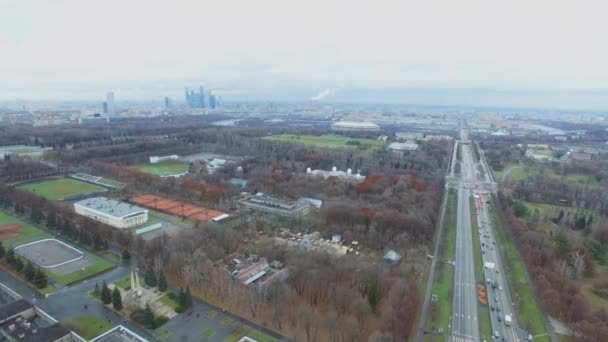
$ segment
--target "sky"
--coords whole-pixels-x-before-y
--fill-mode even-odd
[[[478,1],[300,0],[296,1],[282,0],[171,0],[0,0],[0,99],[101,99],[106,90],[115,90],[118,99],[142,99],[167,95],[181,99],[183,87],[201,84],[227,99],[255,99],[322,100],[339,99],[353,89],[402,89],[405,101],[410,90],[489,89],[500,93],[527,92],[544,94],[539,101],[548,102],[546,94],[581,94],[604,97],[608,94],[608,46],[605,42],[608,25],[605,15],[608,5],[601,1],[519,1]],[[597,98],[593,104],[608,109],[608,99]],[[390,99],[400,99],[398,90]]]

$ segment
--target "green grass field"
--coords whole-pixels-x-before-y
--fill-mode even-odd
[[[14,218],[2,212],[0,212],[0,223],[4,223],[2,222],[13,220]]]
[[[297,135],[283,134],[281,135],[276,135],[264,137],[263,139],[277,141],[296,143],[322,148],[357,148],[357,147],[378,149],[386,143],[382,140],[364,139],[352,138],[340,136],[328,135],[317,136],[309,135]]]
[[[525,268],[513,242],[507,233],[504,224],[500,219],[497,212],[496,206],[492,205],[490,209],[491,218],[495,228],[497,243],[503,262],[503,272],[508,282],[512,298],[515,303],[514,307],[519,325],[533,335],[542,335],[546,333],[543,317],[525,275]],[[543,337],[535,340],[545,340]],[[491,202],[496,203],[494,198]],[[545,336],[548,342],[549,338]]]
[[[208,339],[215,335],[215,331],[212,329],[206,329],[201,333],[201,337],[205,340],[209,340]]]
[[[540,166],[536,166],[530,167],[521,164],[511,170],[507,178],[514,181],[523,181],[541,174],[544,174],[549,177],[567,184],[583,187],[595,188],[601,185],[596,178],[590,175],[580,174],[574,174],[562,175],[555,173],[553,169],[547,168],[543,168]],[[496,180],[500,181],[503,175],[507,169],[516,165],[514,164],[506,165],[502,171],[493,171]]]
[[[167,340],[172,334],[172,332],[168,330],[164,330],[159,334],[159,338],[164,341],[165,340]]]
[[[2,241],[3,245],[6,247],[12,246],[15,247],[22,244],[39,240],[45,238],[49,238],[51,235],[20,220],[19,219],[0,212],[0,225],[11,224],[16,224],[20,225],[21,229],[18,236],[8,239]]]
[[[122,278],[114,282],[114,285],[117,286],[122,289],[126,289],[126,288],[130,287],[130,277],[128,276],[123,278]]]
[[[471,195],[470,200],[471,226],[472,230],[474,255],[474,259],[475,277],[478,282],[484,284],[484,279],[482,267],[481,246],[478,226],[476,213],[475,200]]]
[[[441,245],[441,254],[438,258],[436,266],[436,273],[432,289],[432,294],[437,296],[437,303],[431,305],[431,313],[429,319],[427,319],[427,330],[434,330],[441,328],[448,332],[449,319],[451,315],[454,271],[454,266],[444,263],[444,259],[454,260],[455,254],[456,230],[456,223],[457,193],[451,190],[448,194],[445,217],[445,230]],[[432,340],[434,337],[428,337]]]
[[[95,262],[94,264],[83,269],[62,276],[56,275],[51,272],[47,272],[49,279],[63,285],[68,285],[90,277],[97,274],[104,272],[114,267],[114,264],[106,260],[101,258],[96,255],[89,252],[85,252],[85,256]]]
[[[279,342],[279,340],[268,335],[264,333],[249,327],[241,326],[223,340],[225,342],[234,342],[239,341],[242,337],[247,336],[257,341],[262,342]]]
[[[170,307],[174,310],[175,310],[178,308],[179,304],[176,299],[173,299],[171,298],[166,294],[160,298],[161,302],[166,305]]]
[[[27,190],[36,194],[49,200],[63,200],[73,196],[96,192],[101,192],[106,190],[105,188],[84,182],[72,179],[56,179],[58,180],[47,181],[22,185],[18,187]]]
[[[79,335],[87,340],[90,340],[95,337],[109,330],[110,330],[111,326],[103,319],[99,317],[93,316],[81,316],[76,318],[69,321],[68,325],[74,325],[75,330]]]
[[[184,162],[178,161],[168,161],[155,164],[143,164],[130,167],[141,172],[159,176],[166,176],[178,174],[186,172],[189,168],[189,164]]]

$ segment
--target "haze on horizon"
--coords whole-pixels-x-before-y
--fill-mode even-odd
[[[0,0],[0,100],[29,99],[100,99],[107,90],[115,90],[123,100],[170,96],[181,99],[184,86],[205,85],[226,99],[245,100],[306,100],[322,93],[325,99],[378,101],[432,103],[473,104],[485,101],[478,96],[491,91],[498,104],[552,106],[577,107],[608,109],[608,46],[603,43],[608,24],[604,17],[605,4],[599,1],[457,1],[293,1],[270,0],[246,1],[154,1]],[[429,92],[416,98],[421,89]]]

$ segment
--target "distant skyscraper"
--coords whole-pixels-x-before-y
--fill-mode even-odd
[[[185,100],[187,105],[192,108],[205,108],[205,93],[203,88],[202,85],[199,89],[199,92],[185,88]]]
[[[171,101],[169,97],[165,97],[164,100],[164,104],[166,109],[170,108],[171,106]]]
[[[107,113],[111,116],[113,116],[115,113],[114,94],[114,92],[108,92],[106,95],[106,103],[107,109],[106,113]]]
[[[215,95],[211,94],[209,96],[209,108],[211,109],[215,109],[217,104]]]
[[[108,112],[108,109],[107,102],[104,101],[102,104],[102,110],[103,108],[102,112],[105,114],[109,113]]]

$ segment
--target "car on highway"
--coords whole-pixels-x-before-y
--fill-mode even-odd
[[[499,332],[497,331],[495,331],[494,336],[497,340],[499,337]]]
[[[499,316],[497,316],[497,320],[498,322],[502,322],[502,318]]]
[[[492,305],[490,305],[491,312],[492,311],[496,310],[494,309],[496,308]]]

